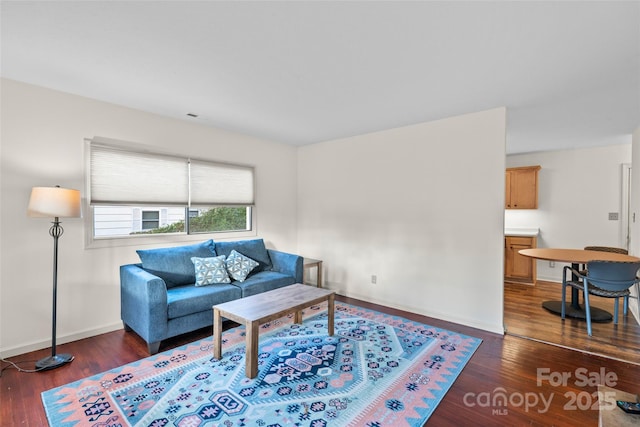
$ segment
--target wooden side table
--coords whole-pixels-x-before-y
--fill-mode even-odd
[[[322,289],[322,281],[323,277],[322,272],[322,267],[323,261],[321,260],[310,258],[304,258],[303,269],[305,274],[307,270],[315,267],[317,269],[316,286]],[[303,278],[303,282],[305,282],[304,277]]]

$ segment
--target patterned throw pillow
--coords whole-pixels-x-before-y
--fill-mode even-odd
[[[195,267],[195,273],[196,279],[195,286],[204,286],[213,284],[228,283],[232,282],[231,281],[226,270],[225,255],[204,258],[192,257],[191,260]]]
[[[228,257],[226,258],[226,262],[227,270],[230,276],[235,280],[242,282],[244,281],[251,271],[259,265],[259,263],[252,259],[247,257],[236,251],[232,250]]]

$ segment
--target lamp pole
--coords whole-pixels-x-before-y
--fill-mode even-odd
[[[49,234],[53,237],[54,241],[53,266],[53,296],[52,319],[52,343],[51,356],[42,359],[36,362],[36,369],[41,370],[53,369],[58,367],[73,360],[73,356],[70,354],[56,354],[56,333],[57,311],[57,277],[58,255],[58,238],[63,235],[64,230],[60,223],[59,218],[55,217],[52,225],[49,230]]]

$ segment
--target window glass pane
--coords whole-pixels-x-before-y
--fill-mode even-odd
[[[158,221],[159,219],[159,211],[143,211],[142,214],[142,219],[145,220],[154,220]]]
[[[187,209],[183,207],[162,207],[155,209],[127,206],[94,206],[94,236],[98,238],[121,237],[133,235],[154,234],[186,233],[185,224],[185,212],[188,210],[189,234],[237,231],[251,231],[251,207],[211,207],[195,209]]]
[[[94,232],[94,237],[99,238],[120,237],[140,234],[173,233],[184,233],[184,221],[185,211],[184,207],[162,207],[151,210],[147,207],[123,206],[93,206]]]
[[[118,206],[96,206],[94,209],[94,237],[103,237],[126,236],[131,234],[136,231],[134,217],[134,208]],[[142,227],[137,227],[138,232]]]
[[[190,210],[189,221],[189,233],[196,233],[234,231],[245,231],[251,229],[251,207],[216,207],[212,208],[195,209]],[[198,212],[196,216],[191,215],[194,211]]]

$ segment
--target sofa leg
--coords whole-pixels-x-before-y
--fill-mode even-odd
[[[161,341],[156,341],[158,342],[148,343],[148,350],[150,355],[154,355],[154,354],[158,353]]]
[[[131,332],[132,330],[132,328],[125,323],[123,322],[124,327],[124,331],[127,332]]]

